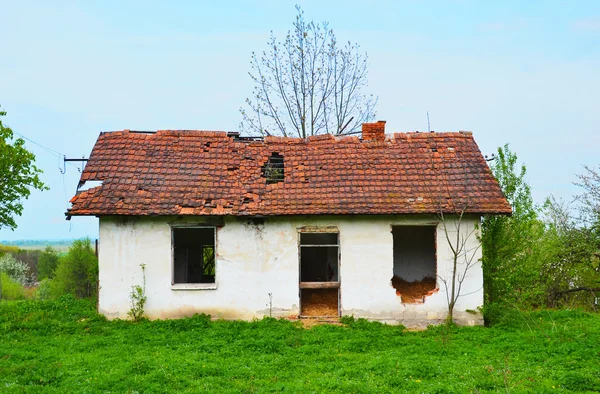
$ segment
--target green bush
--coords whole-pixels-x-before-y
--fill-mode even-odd
[[[46,278],[53,278],[57,267],[59,262],[59,255],[58,251],[49,246],[40,254],[37,267],[37,277],[39,281],[40,281]]]
[[[42,279],[39,283],[36,293],[36,298],[40,300],[46,300],[51,299],[51,280],[46,278],[47,279]]]
[[[74,241],[66,255],[61,257],[55,271],[55,275],[50,284],[50,290],[49,292],[52,297],[58,297],[66,294],[70,294],[78,298],[97,298],[98,282],[98,261],[89,238]]]
[[[29,268],[26,264],[21,261],[16,259],[13,255],[7,253],[0,257],[0,272],[4,273],[14,281],[22,285],[30,283],[31,279],[29,275]]]
[[[0,272],[0,299],[11,300],[20,300],[25,298],[25,292],[23,286],[18,282],[12,279],[8,274],[4,272]]]

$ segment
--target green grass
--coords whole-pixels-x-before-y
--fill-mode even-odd
[[[515,314],[493,327],[438,327],[420,332],[408,332],[400,327],[386,326],[361,320],[345,319],[347,326],[320,325],[307,330],[292,322],[269,319],[251,322],[229,321],[212,321],[204,315],[179,320],[130,322],[124,321],[108,321],[96,314],[90,302],[64,297],[57,301],[5,301],[0,303],[0,392],[113,393],[136,392],[158,393],[171,392],[407,392],[424,393],[531,392],[600,392],[600,316],[577,311],[561,311]]]

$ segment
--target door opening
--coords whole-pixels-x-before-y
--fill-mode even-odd
[[[300,269],[300,317],[339,317],[340,313],[339,306],[339,290],[340,286],[339,275],[339,233],[311,233],[301,232],[299,245]]]

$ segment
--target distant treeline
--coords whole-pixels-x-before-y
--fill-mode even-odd
[[[37,239],[35,240],[30,240],[0,241],[0,245],[13,246],[17,247],[20,249],[38,249],[42,250],[49,246],[59,250],[67,250],[76,239]]]

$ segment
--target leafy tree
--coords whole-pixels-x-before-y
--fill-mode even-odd
[[[28,198],[31,192],[31,188],[42,190],[48,189],[41,181],[39,177],[41,170],[34,165],[35,156],[24,147],[24,140],[20,138],[11,143],[13,137],[13,133],[11,129],[3,125],[0,119],[0,228],[5,227],[14,230],[17,226],[13,215],[21,215],[23,210],[22,201]],[[6,112],[0,110],[0,117],[6,115]]]
[[[589,166],[585,166],[586,173],[577,176],[579,181],[576,184],[583,188],[583,193],[577,198],[583,203],[582,208],[583,217],[587,222],[591,222],[595,226],[600,226],[600,166],[596,169]]]
[[[253,97],[246,99],[246,109],[240,108],[243,120],[240,126],[244,131],[269,135],[277,134],[304,138],[322,133],[341,134],[359,130],[363,122],[372,120],[375,116],[374,110],[377,100],[371,95],[367,95],[362,91],[367,85],[367,54],[361,52],[357,44],[348,43],[339,45],[333,32],[326,21],[320,24],[305,19],[303,11],[297,6],[297,16],[292,28],[281,43],[272,32],[268,45],[268,50],[258,54],[253,52],[251,60],[252,70],[249,74],[254,84]]]
[[[600,295],[600,226],[581,221],[582,212],[574,212],[565,204],[550,197],[544,206],[547,219],[547,228],[543,242],[538,246],[547,252],[541,270],[544,285],[546,300],[546,306],[554,307],[567,306],[589,306],[594,298]],[[583,206],[583,215],[590,214]]]
[[[13,280],[23,285],[30,283],[30,277],[29,268],[27,264],[17,259],[11,254],[6,254],[0,257],[0,272],[4,272],[9,277]]]
[[[71,294],[79,298],[97,297],[98,283],[98,260],[89,238],[74,240],[66,255],[61,257],[55,272],[55,276],[51,281],[51,293],[54,297],[66,294]]]
[[[23,286],[6,273],[0,271],[0,299],[11,300],[15,300],[24,299],[25,293]]]
[[[46,278],[50,278],[54,277],[54,274],[59,262],[59,255],[58,251],[48,245],[45,250],[41,253],[38,260],[37,269],[37,276],[38,280],[42,280]]]
[[[17,260],[10,252],[0,256],[0,298],[9,299],[14,299],[21,298],[15,294],[23,294],[23,285],[30,283],[29,267],[24,262]]]
[[[544,233],[544,224],[540,221],[532,199],[530,187],[525,179],[526,173],[526,166],[517,164],[517,155],[511,151],[507,144],[497,150],[497,156],[492,164],[491,169],[513,210],[512,216],[486,216],[482,224],[482,265],[484,273],[484,286],[485,300],[487,305],[499,302],[515,303],[517,299],[522,302],[526,299],[533,303],[532,298],[540,300],[532,294],[539,290],[539,286],[533,286],[540,280],[539,269],[540,260],[536,253],[541,251],[535,247]]]
[[[30,277],[33,279],[37,277],[37,267],[39,258],[41,251],[36,249],[30,250],[32,249],[19,249],[15,252],[10,252],[16,259],[21,261],[26,264],[29,268]]]

